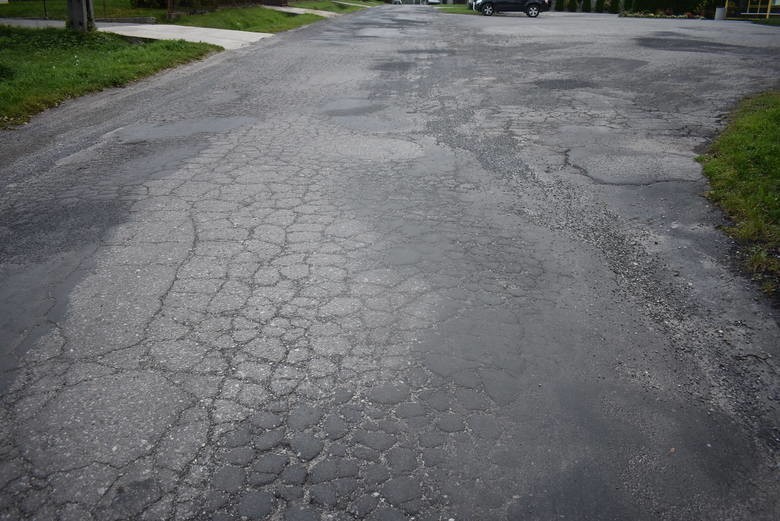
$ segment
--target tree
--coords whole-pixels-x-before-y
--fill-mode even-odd
[[[66,27],[71,30],[86,32],[95,30],[93,0],[67,0],[67,11],[68,15]]]

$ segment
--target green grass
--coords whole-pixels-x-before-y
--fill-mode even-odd
[[[769,93],[744,101],[733,115],[729,125],[713,144],[708,154],[700,158],[705,173],[710,180],[711,188],[708,196],[725,210],[733,222],[725,231],[743,244],[747,253],[745,260],[747,268],[762,284],[765,291],[773,293],[780,289],[780,91]]]
[[[221,9],[217,11],[198,15],[185,16],[178,19],[175,23],[180,25],[270,33],[276,33],[309,24],[324,19],[318,16],[309,14],[298,15],[257,7],[249,8]]]
[[[773,26],[780,26],[780,17],[774,16],[776,17],[771,17],[768,19],[765,18],[761,19],[755,19],[749,20],[752,22],[757,24]]]
[[[241,8],[227,8],[208,13],[181,17],[173,23],[191,26],[273,33],[298,27],[323,19],[311,14],[299,15],[279,12],[256,6]],[[129,0],[93,0],[96,18],[155,17],[159,23],[168,23],[165,9],[132,8]],[[44,18],[44,0],[11,0],[10,4],[0,4],[0,17],[19,18]],[[344,13],[360,10],[360,7],[346,6],[330,1],[307,0],[299,2],[290,2],[290,6],[301,7]],[[46,14],[49,19],[65,20],[67,0],[46,0]],[[373,1],[351,0],[367,6],[380,5],[381,2]]]
[[[0,17],[19,18],[44,18],[46,14],[49,19],[65,20],[67,0],[46,0],[46,9],[44,10],[44,0],[11,0],[10,4],[0,4]],[[93,0],[93,5],[96,18],[154,17],[164,22],[166,10],[162,9],[134,8],[130,7],[130,0]]]
[[[294,7],[312,9],[335,12],[338,13],[347,13],[357,11],[363,9],[364,7],[360,7],[342,4],[327,0],[310,0],[292,1],[292,0],[288,2],[289,7]],[[350,0],[344,0],[349,3],[360,4],[365,4],[365,7],[370,7],[376,5],[380,5],[380,2],[365,2]]]
[[[133,43],[119,36],[107,33],[95,33],[85,34],[57,29],[31,29],[0,26],[0,127],[7,127],[23,123],[32,115],[67,99],[109,87],[119,86],[169,67],[187,62],[210,53],[220,48],[208,44],[177,41],[160,41],[141,43]]]
[[[446,5],[448,6],[437,7],[437,9],[444,13],[453,14],[459,14],[476,15],[480,14],[479,12],[472,10],[470,6],[464,5]]]

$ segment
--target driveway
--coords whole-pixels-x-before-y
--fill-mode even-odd
[[[538,19],[444,15],[428,7],[386,6],[318,23],[117,89],[65,103],[16,130],[0,132],[0,334],[3,408],[0,418],[0,519],[547,520],[774,520],[779,516],[777,313],[751,283],[731,269],[732,243],[718,231],[724,217],[701,196],[708,189],[694,158],[724,123],[724,114],[744,95],[778,87],[778,29],[735,22],[622,19],[605,15],[543,13]]]

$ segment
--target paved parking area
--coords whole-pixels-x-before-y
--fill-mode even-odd
[[[731,244],[717,229],[724,219],[702,196],[707,188],[694,157],[724,124],[724,114],[744,95],[778,86],[778,29],[731,22],[628,20],[602,15],[544,14],[537,18],[444,15],[428,7],[386,6],[312,25],[113,90],[66,103],[18,129],[0,133],[0,390],[0,520],[214,519],[329,520],[774,520],[778,518],[778,330],[775,310],[729,265]]]

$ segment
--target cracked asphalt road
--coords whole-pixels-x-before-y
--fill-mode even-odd
[[[632,20],[608,16],[547,13],[537,18],[451,16],[425,8],[388,6],[316,24],[116,90],[69,102],[19,129],[0,133],[0,316],[2,320],[2,416],[0,420],[0,520],[233,519],[314,520],[768,520],[780,517],[777,315],[749,282],[731,271],[729,254],[733,246],[717,229],[723,218],[701,196],[707,188],[694,157],[723,124],[723,116],[741,96],[778,86],[778,29],[731,22]]]

